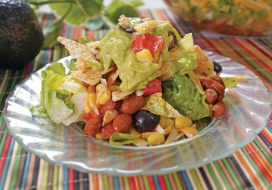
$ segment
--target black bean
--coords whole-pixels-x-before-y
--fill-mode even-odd
[[[220,64],[214,61],[213,62],[214,66],[214,70],[217,74],[218,73],[222,72],[222,68]]]
[[[134,126],[135,130],[141,133],[142,133],[154,130],[157,126],[158,125],[160,120],[160,116],[158,115],[156,115],[146,110],[144,110],[142,109],[137,112],[134,117]]]

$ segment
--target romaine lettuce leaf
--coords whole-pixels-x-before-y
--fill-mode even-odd
[[[43,79],[45,79],[49,73],[58,74],[64,76],[66,76],[65,72],[65,68],[62,63],[56,62],[52,63],[54,64],[48,66],[45,70],[43,70],[41,74]]]
[[[35,106],[34,106],[31,108],[30,109],[31,114],[34,115],[39,116],[45,118],[49,118],[49,116],[46,111],[46,110],[43,105],[37,105]]]
[[[167,80],[162,82],[163,96],[164,100],[166,101],[171,105],[181,114],[193,120],[196,120],[209,116],[209,110],[208,106],[205,102],[205,100],[206,96],[199,93],[199,92],[192,81],[186,76],[184,75],[180,76],[182,75],[174,74],[171,78]]]
[[[145,103],[143,108],[142,109],[148,110],[154,114],[163,116],[168,117],[172,117],[174,118],[179,117],[182,115],[176,110],[162,98],[162,93],[159,92],[159,93],[152,94],[150,97],[146,97],[145,99]]]
[[[110,138],[109,143],[112,145],[119,145],[128,144],[132,143],[142,135],[123,134],[125,133],[114,133]]]
[[[68,75],[72,74],[71,73],[71,72],[76,71],[77,71],[76,66],[77,59],[71,59],[69,67],[69,71]]]
[[[227,88],[235,88],[237,86],[236,83],[237,82],[239,78],[231,77],[221,77],[224,83],[226,89]]]
[[[188,50],[189,49],[194,45],[192,33],[189,33],[185,35],[178,43],[179,43],[179,47],[185,50]]]
[[[62,81],[61,85],[59,89],[61,90],[65,90],[71,93],[75,93],[84,92],[86,91],[86,89],[83,85],[82,81],[80,81],[77,79],[76,79],[69,75],[70,76],[65,77]]]

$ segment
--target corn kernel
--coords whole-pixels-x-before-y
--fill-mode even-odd
[[[183,116],[176,118],[175,121],[175,125],[177,128],[186,127],[190,127],[192,124],[192,120],[190,118]]]
[[[99,113],[96,103],[96,94],[94,93],[90,93],[88,97],[90,106],[91,107],[91,111],[92,111],[97,115],[99,115]]]
[[[159,125],[163,128],[166,128],[164,127],[165,125],[165,120],[166,118],[161,116],[160,119]]]
[[[212,112],[213,104],[208,104],[209,112],[209,117],[212,117],[212,114],[213,110]]]
[[[98,98],[98,103],[102,105],[103,105],[108,101],[111,99],[111,92],[108,90],[107,90],[103,91],[103,92]]]
[[[102,132],[98,132],[95,136],[98,140],[105,140],[106,139],[106,135],[105,137]]]
[[[166,118],[165,121],[164,127],[162,128],[166,128],[170,126],[173,127],[174,125],[174,121],[172,119],[168,118]]]
[[[151,53],[148,49],[144,49],[140,52],[137,52],[136,55],[136,57],[138,61],[146,63],[151,62],[153,61],[153,57]]]
[[[190,138],[198,134],[200,132],[196,129],[194,129],[190,127],[182,127],[178,130],[184,132],[186,136]]]
[[[107,89],[105,85],[103,84],[98,84],[96,87],[96,91],[101,92],[99,91],[103,91]]]
[[[148,138],[148,140],[147,138],[149,146],[157,145],[162,144],[165,142],[165,136],[163,134],[157,133],[153,133],[155,134],[151,134]]]

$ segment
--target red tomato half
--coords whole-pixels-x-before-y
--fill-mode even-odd
[[[149,96],[158,92],[161,92],[162,91],[161,82],[159,79],[155,79],[151,81],[147,84],[147,85],[145,89],[144,96]]]
[[[131,46],[131,50],[133,50],[135,52],[139,52],[143,50],[142,42],[144,38],[142,37],[145,37],[140,34],[136,34],[136,35],[133,41]]]

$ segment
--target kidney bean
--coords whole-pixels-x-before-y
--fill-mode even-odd
[[[206,89],[205,91],[206,97],[205,102],[209,104],[211,104],[217,100],[217,94],[215,90],[211,89]]]
[[[132,117],[128,114],[127,114],[123,113],[125,114],[121,114],[117,116],[116,116],[113,122],[113,127],[116,132],[125,132],[129,129],[130,129],[132,122]]]
[[[122,111],[125,113],[129,114],[133,114],[137,112],[139,110],[144,106],[144,100],[143,96],[138,96],[135,94],[131,96],[125,100],[124,101],[122,105]]]
[[[117,105],[117,103],[111,99],[109,100],[101,107],[101,111],[102,115],[105,115],[106,111],[108,111],[115,110]]]
[[[116,132],[113,127],[113,122],[111,122],[107,124],[102,128],[102,134],[107,137],[110,138],[111,136],[112,135]]]
[[[102,121],[101,117],[97,116],[94,117],[87,122],[85,126],[84,131],[87,135],[92,135],[93,137],[96,133],[100,132],[102,125]]]
[[[216,75],[212,77],[212,80],[214,80],[218,82],[223,85],[224,89],[225,87],[223,79],[218,75],[220,74],[216,74]]]
[[[215,117],[219,117],[223,115],[226,111],[226,106],[224,102],[222,101],[217,103],[213,106],[212,110],[213,112],[213,116]]]
[[[208,78],[203,77],[201,78],[200,79],[201,84],[205,91],[207,89],[212,89],[216,91],[217,93],[217,102],[221,102],[223,100],[224,96],[225,89],[223,85],[216,81]]]
[[[123,101],[122,100],[120,101],[115,102],[117,103],[116,107],[116,111],[117,110],[119,114],[123,113],[122,108]]]

